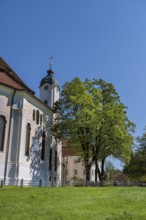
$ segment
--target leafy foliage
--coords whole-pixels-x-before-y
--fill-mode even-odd
[[[56,121],[54,128],[54,135],[59,138],[63,138],[68,139],[77,147],[80,152],[84,162],[86,170],[86,180],[89,180],[90,176],[90,167],[94,162],[96,166],[96,173],[98,173],[100,180],[102,179],[104,169],[104,162],[106,158],[111,155],[122,160],[123,162],[128,163],[130,159],[131,151],[132,150],[133,138],[131,134],[134,130],[134,125],[128,118],[126,114],[126,107],[121,103],[120,98],[113,85],[102,80],[95,80],[91,81],[87,79],[83,82],[78,78],[76,78],[70,82],[67,82],[63,87],[60,101],[56,103],[54,108],[57,116]],[[98,162],[98,161],[101,160],[101,169]],[[97,180],[97,175],[96,175],[95,180]]]
[[[129,165],[125,167],[124,172],[125,173],[127,173],[132,180],[145,181],[146,181],[146,127],[142,136],[137,138],[138,146],[138,147],[135,152],[131,155],[131,160]]]

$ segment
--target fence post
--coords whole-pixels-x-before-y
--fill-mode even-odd
[[[39,183],[39,187],[43,186],[42,185],[42,179],[40,179]]]
[[[23,179],[21,179],[20,182],[20,187],[23,187]]]
[[[5,181],[1,180],[1,188],[3,188],[4,182]]]

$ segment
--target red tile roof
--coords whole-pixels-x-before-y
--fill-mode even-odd
[[[62,143],[62,155],[63,157],[68,156],[76,156],[77,154],[77,152],[75,148],[71,146],[70,145],[68,140],[63,140]]]
[[[32,97],[38,101],[44,106],[53,112],[53,110],[39,99],[35,96],[35,94],[21,79],[13,70],[0,56],[0,84],[4,85],[8,87],[13,88],[17,90],[21,90],[26,92],[30,94]]]
[[[20,90],[24,90],[32,94],[34,94],[34,93],[20,78],[12,69],[0,56],[0,84],[6,85],[6,86]]]

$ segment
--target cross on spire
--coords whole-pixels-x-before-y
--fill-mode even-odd
[[[52,62],[51,61],[53,60],[53,56],[50,56],[49,59],[50,70],[52,70]]]

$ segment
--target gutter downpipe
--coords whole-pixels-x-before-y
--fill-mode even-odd
[[[5,161],[4,176],[4,186],[6,182],[7,167],[8,163],[9,148],[10,144],[10,134],[11,130],[12,116],[13,105],[14,101],[14,97],[17,90],[15,89],[14,88],[11,102],[10,111],[9,123],[8,136],[7,143],[6,152]]]

